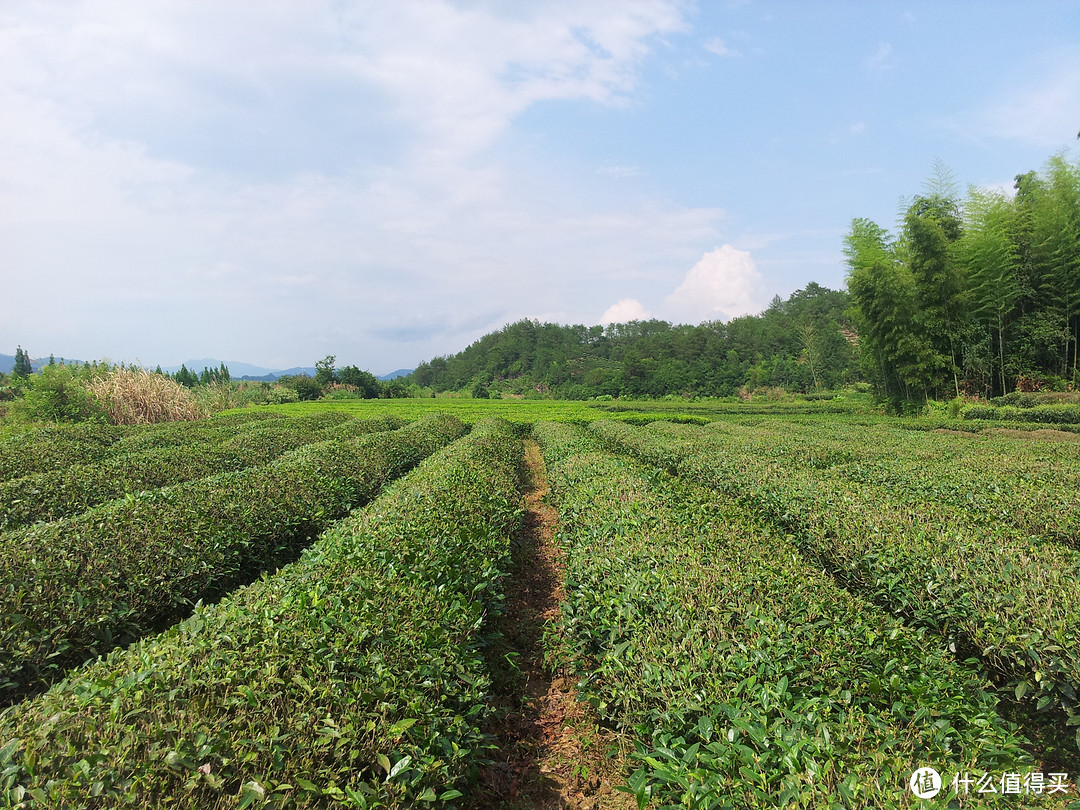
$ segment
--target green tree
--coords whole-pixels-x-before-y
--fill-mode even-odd
[[[368,399],[378,398],[381,391],[381,386],[378,379],[371,373],[360,369],[354,365],[350,365],[338,370],[338,378],[341,383],[355,387],[363,398]]]
[[[1034,263],[1036,270],[1036,287],[1041,294],[1043,307],[1061,326],[1060,362],[1054,370],[1058,375],[1076,377],[1078,372],[1077,349],[1080,342],[1080,163],[1069,163],[1061,153],[1050,158],[1045,168],[1045,178],[1036,197],[1033,243]]]
[[[800,356],[810,371],[813,388],[817,390],[821,388],[821,343],[817,330],[812,322],[807,322],[798,327],[799,336],[803,346],[802,352]]]
[[[931,385],[935,387],[940,375],[951,375],[956,397],[960,394],[959,377],[963,344],[967,336],[965,286],[959,263],[954,258],[953,244],[960,238],[962,231],[959,206],[952,181],[940,164],[927,186],[927,194],[915,198],[906,211],[902,239],[904,256],[914,281],[917,307],[915,315],[916,323],[925,336],[931,349],[923,361],[931,365]]]
[[[299,401],[312,401],[316,400],[321,396],[323,389],[314,378],[306,375],[300,375],[289,377],[283,377],[278,380],[279,383],[286,386],[296,392],[297,397]]]
[[[314,380],[320,387],[324,389],[337,380],[334,365],[337,358],[333,355],[327,355],[322,360],[315,362],[316,374]]]
[[[1007,329],[1019,305],[1022,291],[1016,230],[1017,217],[1013,201],[1003,194],[973,188],[969,189],[964,209],[965,223],[964,233],[957,244],[956,257],[965,269],[970,291],[972,314],[979,324],[990,333],[994,372],[993,386],[1001,395],[1009,392],[1006,374],[1006,355]]]
[[[188,388],[193,388],[199,383],[199,379],[194,373],[187,369],[184,363],[181,367],[173,376],[175,381]]]
[[[930,365],[931,347],[919,335],[914,321],[915,301],[915,284],[910,272],[897,255],[896,247],[887,231],[868,219],[852,220],[851,230],[845,238],[845,253],[849,267],[848,286],[854,306],[853,313],[858,327],[865,366],[870,370],[880,395],[898,409],[920,396],[925,397],[932,378]]]
[[[17,347],[12,375],[16,377],[29,377],[32,372],[32,365],[28,353],[20,346]]]

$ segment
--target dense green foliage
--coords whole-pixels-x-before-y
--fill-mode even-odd
[[[295,554],[330,523],[377,495],[381,487],[463,432],[464,424],[450,417],[434,416],[393,432],[349,438],[345,435],[297,449],[264,466],[214,476],[128,496],[70,518],[0,534],[0,700],[9,700],[57,679],[68,668],[183,617],[198,600],[215,597]]]
[[[402,420],[386,417],[357,424],[352,420],[328,428],[324,414],[311,416],[263,421],[253,420],[244,425],[209,431],[183,428],[186,422],[168,424],[182,440],[182,444],[171,444],[142,449],[154,440],[174,442],[178,436],[168,437],[168,431],[143,432],[131,438],[134,442],[118,441],[105,461],[95,464],[78,464],[65,468],[0,482],[0,532],[34,522],[55,520],[82,512],[100,503],[168,485],[265,464],[284,453],[306,444],[330,438],[342,438],[345,430],[351,435],[401,427]],[[134,451],[129,445],[138,442]]]
[[[651,421],[659,419],[675,419],[704,422],[707,418],[695,414],[696,409],[681,400],[663,403],[664,410],[652,411],[627,409],[617,414],[608,409],[611,403],[588,403],[576,401],[530,400],[507,399],[493,400],[480,400],[469,398],[405,398],[371,400],[300,403],[278,406],[271,406],[259,411],[294,416],[311,413],[339,412],[362,418],[393,416],[411,420],[427,415],[442,413],[450,414],[469,424],[495,417],[519,424],[527,424],[547,420],[574,421],[589,421],[604,418],[624,419],[631,421]]]
[[[674,326],[658,319],[606,327],[568,326],[524,320],[487,335],[460,353],[421,364],[409,378],[418,385],[436,391],[462,391],[477,395],[497,396],[503,393],[575,399],[603,396],[662,396],[670,394],[733,395],[741,389],[775,386],[800,391],[838,387],[852,380],[856,372],[847,319],[848,295],[812,283],[783,302],[778,297],[763,314],[692,326]]]
[[[12,375],[18,377],[28,377],[32,372],[32,365],[28,353],[19,345],[16,350],[14,365],[12,371]]]
[[[228,383],[231,379],[231,375],[226,365],[222,362],[216,370],[204,367],[201,373],[197,374],[190,370],[183,363],[179,370],[170,376],[177,382],[186,387],[192,388],[198,385],[209,385],[219,383]],[[159,366],[155,371],[162,373]]]
[[[456,799],[489,743],[479,726],[489,711],[484,618],[499,610],[510,536],[521,517],[515,484],[522,443],[508,426],[488,423],[442,451],[356,516],[336,526],[294,563],[206,608],[166,633],[117,652],[0,718],[0,799],[34,808],[69,806],[164,808],[322,807],[339,802],[358,808]]]
[[[339,369],[335,367],[336,356],[328,355],[315,363],[316,373],[315,377],[303,375],[281,377],[277,382],[278,387],[295,393],[295,401],[313,401],[321,399],[342,400],[362,400],[380,398],[395,398],[419,395],[419,390],[411,390],[398,379],[382,382],[372,374],[353,365],[349,365]]]
[[[105,410],[85,386],[95,371],[92,367],[78,367],[61,364],[50,364],[42,367],[38,373],[19,378],[14,389],[16,397],[8,407],[11,417],[24,422],[59,422],[106,421]]]
[[[848,287],[855,305],[865,372],[894,405],[969,394],[993,396],[1024,388],[1077,384],[1080,331],[1080,166],[1059,155],[1051,158],[1041,173],[1031,172],[1016,177],[1016,196],[972,188],[963,203],[942,172],[907,206],[897,237],[867,219],[855,219],[845,242],[849,266]]]
[[[0,445],[0,517],[44,520],[69,508],[80,513],[0,534],[0,700],[14,704],[0,713],[0,807],[295,807],[457,805],[497,749],[511,750],[489,679],[514,664],[515,651],[492,641],[506,590],[535,587],[509,573],[510,536],[521,519],[515,478],[529,424],[544,450],[566,576],[559,617],[543,631],[549,664],[573,675],[602,722],[637,742],[625,789],[662,807],[918,807],[905,784],[916,764],[976,772],[1075,771],[1080,715],[1080,436],[1038,426],[945,418],[893,419],[867,412],[868,396],[778,396],[770,401],[381,399],[302,403],[230,412],[200,421],[123,427],[93,424],[9,428]],[[1003,413],[1070,408],[1069,394],[1013,392],[991,407]],[[1014,806],[1064,808],[1067,798],[1023,795]],[[435,451],[419,468],[380,494],[383,484]]]
[[[567,555],[566,597],[557,652],[576,667],[582,694],[609,720],[633,732],[643,742],[638,758],[643,766],[628,781],[636,795],[694,807],[824,806],[830,800],[849,807],[893,807],[911,803],[904,787],[916,761],[932,761],[941,769],[1019,769],[1033,764],[1014,728],[999,716],[984,683],[923,634],[843,589],[737,502],[598,449],[596,439],[564,424],[538,426]],[[620,426],[619,432],[633,435],[644,429]]]
[[[99,423],[87,423],[23,428],[5,435],[0,441],[0,481],[35,473],[66,468],[72,464],[93,462],[108,456],[109,448],[124,434],[119,428]]]
[[[265,411],[246,410],[217,416],[204,420],[144,426],[128,426],[120,427],[97,423],[36,425],[19,425],[8,431],[0,441],[0,481],[51,471],[58,472],[76,464],[94,464],[112,456],[206,441],[225,440],[250,423],[268,420],[281,421],[281,415]],[[348,416],[337,413],[316,414],[308,425],[314,429],[326,428],[345,420]]]
[[[1009,394],[984,402],[967,404],[960,409],[959,415],[965,420],[989,419],[1052,425],[1070,430],[1080,430],[1080,392],[1028,392],[1014,391]]]
[[[1030,519],[1033,510],[1049,515],[1046,502],[1034,504],[1011,521],[1008,498],[1024,501],[1031,489],[1003,495],[1002,508],[988,512],[975,504],[955,503],[964,492],[964,479],[993,472],[982,488],[984,498],[1010,491],[1005,471],[1015,466],[1026,445],[1012,440],[1012,453],[1001,452],[997,467],[989,467],[983,453],[968,453],[966,470],[953,478],[948,471],[957,462],[950,446],[934,445],[891,478],[872,475],[859,462],[873,444],[852,428],[836,447],[821,446],[815,426],[782,425],[746,427],[717,423],[704,427],[660,425],[639,430],[608,422],[593,427],[610,444],[733,497],[790,537],[805,556],[830,572],[840,585],[873,601],[913,624],[942,634],[959,653],[979,655],[983,664],[1037,711],[1050,711],[1047,722],[1075,728],[1077,746],[1080,742],[1080,552],[1040,535]],[[1076,444],[1054,445],[1068,459],[1062,466],[1069,478],[1055,483],[1071,513],[1062,520],[1075,526],[1080,509],[1074,486],[1078,457]],[[936,466],[942,477],[939,487],[920,487],[922,467]],[[1028,475],[1038,475],[1039,464],[1028,461]]]

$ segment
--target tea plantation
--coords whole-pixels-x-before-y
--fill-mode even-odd
[[[524,442],[538,442],[558,528],[550,542],[559,580],[542,634],[544,667],[567,681],[593,727],[622,743],[609,754],[619,782],[576,806],[725,808],[1080,807],[1080,434],[1002,429],[1001,424],[888,420],[835,403],[761,412],[700,406],[466,401],[452,404],[381,400],[337,410],[306,405],[240,410],[197,422],[142,427],[62,426],[10,433],[0,443],[0,808],[246,808],[491,806],[487,774],[515,741],[503,691],[520,657],[502,617],[521,592],[519,555],[524,534]],[[934,798],[916,796],[912,773],[926,766],[941,774]],[[509,790],[497,806],[536,806]]]

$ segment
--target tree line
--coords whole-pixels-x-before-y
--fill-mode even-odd
[[[658,319],[606,326],[562,325],[521,320],[479,339],[463,351],[419,364],[409,381],[436,392],[457,391],[482,397],[512,395],[583,399],[599,396],[656,397],[671,395],[731,396],[743,389],[774,388],[805,392],[842,387],[860,378],[848,293],[811,283],[785,300],[776,297],[762,314],[696,325],[675,325]]]
[[[170,377],[187,388],[193,388],[197,385],[209,385],[217,383],[227,383],[231,381],[231,377],[228,367],[222,362],[217,369],[204,368],[201,373],[197,374],[186,368],[186,364],[182,364],[180,369],[171,375],[163,371],[159,364],[155,369],[155,373]]]
[[[990,398],[1017,390],[1060,389],[1079,384],[1078,347],[1080,340],[1080,164],[1058,153],[1041,170],[1016,175],[1012,195],[1003,190],[970,187],[962,200],[948,172],[939,166],[921,193],[906,202],[896,235],[865,218],[854,219],[844,242],[849,271],[847,282],[859,335],[862,369],[882,397],[903,411],[928,400],[974,395]]]
[[[152,370],[107,362],[67,362],[50,356],[48,362],[35,367],[21,344],[16,350],[11,376],[0,373],[0,421],[8,417],[15,421],[30,422],[101,421],[109,418],[105,402],[96,393],[106,379],[123,379],[127,394],[150,395],[172,386],[177,400],[191,401],[205,413],[252,405],[276,404],[323,399],[360,399],[421,396],[419,389],[403,380],[380,381],[371,373],[350,365],[337,370],[334,356],[330,355],[317,362],[315,375],[286,375],[274,381],[233,380],[224,362],[215,369],[206,367],[198,375],[184,365],[175,373],[164,372],[159,366]]]

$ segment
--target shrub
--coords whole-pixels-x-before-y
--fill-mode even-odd
[[[964,408],[960,415],[964,419],[994,419],[1020,422],[1065,425],[1080,424],[1080,405],[1060,404],[1038,404],[1027,406],[1003,405],[999,406],[987,405],[974,405]]]
[[[28,523],[55,520],[82,512],[96,505],[142,491],[268,463],[279,456],[309,443],[334,439],[348,439],[401,426],[401,421],[388,418],[362,420],[350,419],[327,428],[323,415],[237,422],[214,426],[218,419],[195,423],[170,423],[118,442],[110,448],[117,451],[99,463],[80,464],[0,482],[0,530],[6,531]]]
[[[226,381],[215,380],[206,385],[200,386],[194,390],[197,400],[202,409],[208,413],[214,413],[243,406],[246,402],[238,386]]]
[[[1000,409],[991,405],[981,404],[974,404],[963,408],[960,413],[961,418],[967,420],[992,419],[1000,418],[999,413]]]
[[[313,401],[318,399],[322,393],[322,387],[315,379],[305,375],[292,377],[284,377],[280,378],[279,383],[292,389],[296,394],[299,401]]]
[[[279,385],[271,388],[266,392],[264,401],[268,404],[285,404],[299,402],[300,398],[296,390],[283,386]]]
[[[62,364],[44,366],[39,373],[27,377],[24,382],[23,396],[13,401],[10,407],[11,414],[17,419],[25,421],[58,422],[105,421],[105,411],[86,388],[85,381],[76,369]]]
[[[364,398],[362,394],[356,386],[334,382],[327,386],[322,396],[322,399],[331,400],[359,400]]]
[[[89,390],[104,408],[112,424],[126,425],[201,419],[207,415],[191,392],[169,377],[142,369],[120,367],[94,379],[88,385]]]

